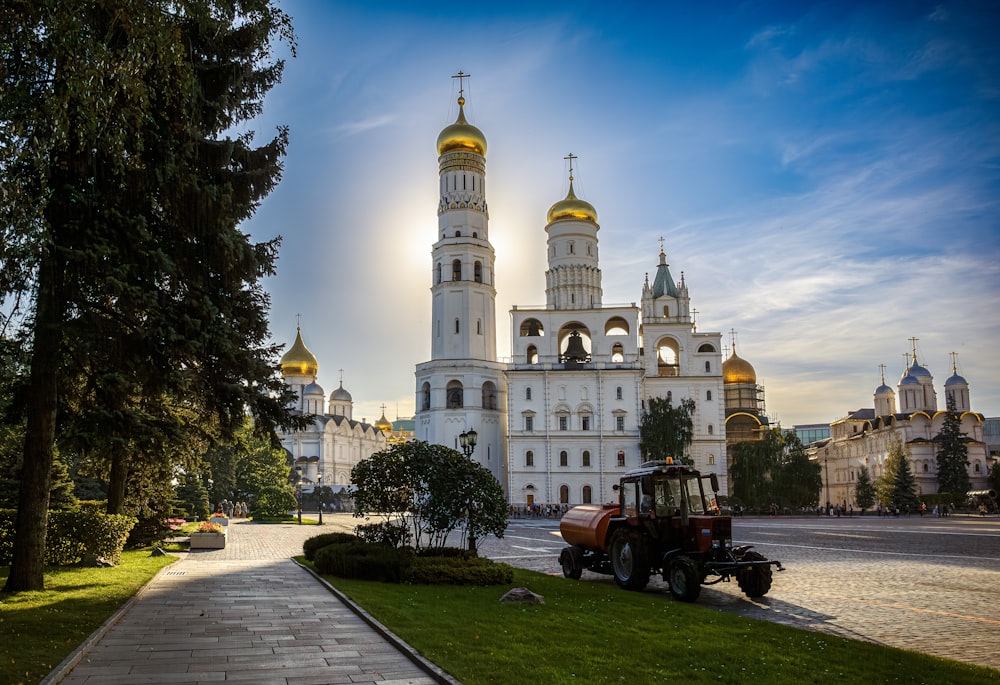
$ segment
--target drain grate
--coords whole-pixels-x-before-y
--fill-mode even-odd
[[[187,572],[185,571],[169,571],[164,574],[167,575],[178,576],[182,576],[187,574]]]

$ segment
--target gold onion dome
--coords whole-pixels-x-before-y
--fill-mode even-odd
[[[589,203],[576,197],[573,188],[573,179],[571,176],[569,190],[566,198],[552,205],[547,216],[548,224],[560,219],[573,219],[586,220],[597,224],[597,213],[595,208]]]
[[[735,349],[730,357],[723,362],[722,367],[724,384],[756,384],[756,374],[754,368],[749,362],[737,356]]]
[[[476,127],[468,123],[465,117],[464,110],[465,98],[460,96],[458,100],[459,112],[456,122],[443,129],[437,138],[437,147],[439,156],[451,151],[462,150],[473,152],[482,156],[486,156],[487,144],[484,134]]]
[[[393,428],[392,424],[385,416],[384,411],[382,415],[374,424],[375,428],[380,429],[382,432],[387,434],[392,432]]]
[[[281,372],[284,377],[293,376],[308,376],[315,377],[318,373],[318,362],[315,356],[305,347],[301,337],[300,329],[297,329],[297,335],[294,344],[282,357],[280,361]]]

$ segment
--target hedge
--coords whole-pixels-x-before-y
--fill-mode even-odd
[[[319,573],[341,577],[416,584],[485,586],[510,584],[513,580],[513,569],[507,564],[497,563],[464,550],[453,548],[433,548],[416,551],[410,548],[398,549],[388,545],[349,541],[344,538],[320,547],[321,538],[333,538],[334,534],[313,537],[304,544],[304,549],[312,542],[315,568]]]
[[[409,566],[412,555],[406,551],[397,549],[388,545],[359,542],[328,545],[316,551],[314,563],[317,571],[322,574],[340,577],[399,583],[403,581],[406,570]]]
[[[88,554],[100,556],[116,564],[120,562],[121,554],[129,534],[137,519],[131,516],[106,514],[93,507],[82,507],[76,511],[49,511],[44,564],[48,565],[65,566],[78,563]],[[13,551],[16,510],[0,510],[0,565],[10,565]]]
[[[513,568],[506,564],[497,563],[487,558],[455,556],[418,556],[413,559],[405,577],[405,582],[415,584],[440,585],[462,585],[483,586],[511,584],[514,576]]]
[[[307,539],[303,544],[303,552],[306,559],[310,561],[314,561],[316,552],[320,549],[327,546],[335,544],[342,544],[359,541],[358,537],[350,533],[340,532],[336,532],[318,535]]]

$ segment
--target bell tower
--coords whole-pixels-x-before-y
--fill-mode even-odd
[[[495,253],[489,239],[485,186],[487,142],[482,132],[467,121],[465,113],[464,80],[470,76],[461,71],[453,77],[459,82],[458,113],[456,121],[442,130],[437,139],[439,174],[438,223],[436,241],[432,247],[431,297],[432,301],[431,360],[416,366],[416,438],[459,449],[459,434],[473,429],[479,437],[472,458],[489,468],[501,483],[505,482],[502,466],[506,417],[504,367],[497,361],[494,269]]]

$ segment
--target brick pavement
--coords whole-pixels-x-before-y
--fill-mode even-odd
[[[73,685],[161,683],[180,685],[236,680],[263,685],[300,685],[346,683],[379,683],[383,685],[424,685],[452,681],[430,664],[413,662],[409,648],[386,637],[361,618],[313,576],[288,558],[301,553],[303,540],[322,531],[317,526],[269,525],[235,522],[230,525],[226,549],[190,552],[160,573],[118,617],[109,630],[77,651],[74,668],[59,667],[45,682]]]

